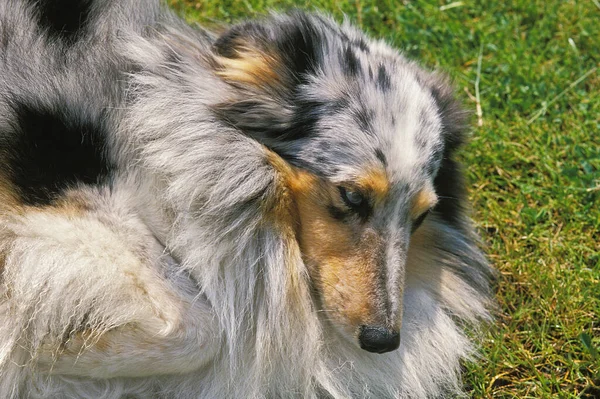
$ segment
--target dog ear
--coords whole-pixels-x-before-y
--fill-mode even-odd
[[[273,42],[269,42],[268,37],[272,35],[265,27],[256,23],[248,23],[241,25],[235,26],[219,38],[214,45],[214,50],[217,55],[215,59],[217,63],[217,75],[227,82],[242,89],[253,92],[278,94],[278,91],[288,86],[286,73],[281,54],[277,50]]]
[[[296,139],[305,134],[297,126],[302,118],[302,109],[306,102],[299,93],[301,87],[316,70],[320,55],[321,34],[312,19],[317,17],[296,12],[285,15],[275,15],[259,22],[248,22],[233,26],[218,38],[213,46],[215,73],[234,88],[235,97],[230,100],[215,106],[214,110],[218,117],[269,147],[276,147],[284,142]]]
[[[469,113],[464,109],[461,103],[457,98],[454,92],[453,85],[449,77],[443,73],[426,71],[419,68],[416,71],[417,78],[421,84],[429,89],[438,109],[442,124],[444,143],[447,152],[452,153],[465,142],[465,137],[469,127],[468,121],[469,117]]]
[[[429,89],[438,109],[442,125],[442,135],[444,143],[440,166],[434,180],[434,186],[439,200],[434,209],[439,217],[460,231],[464,231],[468,238],[471,230],[470,225],[466,222],[464,205],[467,199],[466,187],[461,165],[455,158],[455,154],[459,147],[464,144],[466,133],[469,128],[468,119],[469,113],[465,111],[460,102],[455,95],[449,78],[442,74],[430,72],[418,69],[416,75],[420,83]]]
[[[290,90],[296,85],[302,83],[307,75],[315,72],[319,56],[319,46],[323,44],[320,39],[322,35],[314,20],[322,17],[297,11],[284,15],[274,15],[267,19],[243,23],[232,27],[218,38],[213,46],[218,66],[218,74],[226,81],[246,88],[279,90],[283,89]]]

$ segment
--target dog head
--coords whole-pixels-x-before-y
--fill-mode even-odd
[[[219,118],[259,141],[269,149],[272,164],[282,174],[293,205],[293,221],[296,237],[323,313],[338,330],[368,351],[382,353],[398,348],[402,321],[404,278],[411,237],[431,211],[452,224],[455,205],[446,201],[449,177],[439,172],[441,163],[450,162],[450,155],[461,141],[462,115],[443,79],[421,69],[382,42],[371,40],[347,24],[341,26],[322,16],[294,13],[272,16],[264,20],[235,25],[214,43],[214,66],[216,73],[234,89],[235,97],[214,107]]]

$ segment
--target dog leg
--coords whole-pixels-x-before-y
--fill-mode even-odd
[[[218,349],[217,326],[210,307],[200,295],[198,287],[188,276],[176,272],[177,265],[139,219],[124,211],[104,211],[101,206],[68,202],[43,208],[24,208],[9,216],[0,216],[0,373],[26,353],[27,365],[45,373],[84,376],[96,378],[133,377],[173,373],[183,373],[198,369],[207,364]]]

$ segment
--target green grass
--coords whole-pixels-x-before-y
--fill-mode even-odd
[[[466,366],[465,382],[475,398],[600,398],[600,171],[600,0],[577,1],[537,0],[448,2],[384,0],[376,1],[170,0],[170,4],[189,20],[204,24],[255,16],[268,9],[294,6],[327,11],[339,19],[346,15],[372,35],[385,38],[412,58],[419,60],[427,67],[444,70],[454,78],[458,94],[463,98],[466,107],[476,113],[476,84],[478,80],[482,119],[482,127],[474,115],[472,140],[462,153],[466,166],[475,218],[484,238],[489,257],[500,273],[496,288],[499,307],[497,321],[486,335],[480,362]]]

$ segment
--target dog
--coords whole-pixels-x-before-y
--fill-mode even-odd
[[[461,168],[455,157],[469,127],[447,79],[412,62],[384,42],[370,38],[347,22],[340,25],[327,16],[296,11],[269,15],[214,31],[189,26],[155,0],[6,0],[0,3],[0,372],[0,398],[413,398],[452,397],[463,394],[460,361],[477,356],[471,333],[490,317],[492,268],[487,263],[470,220]]]

